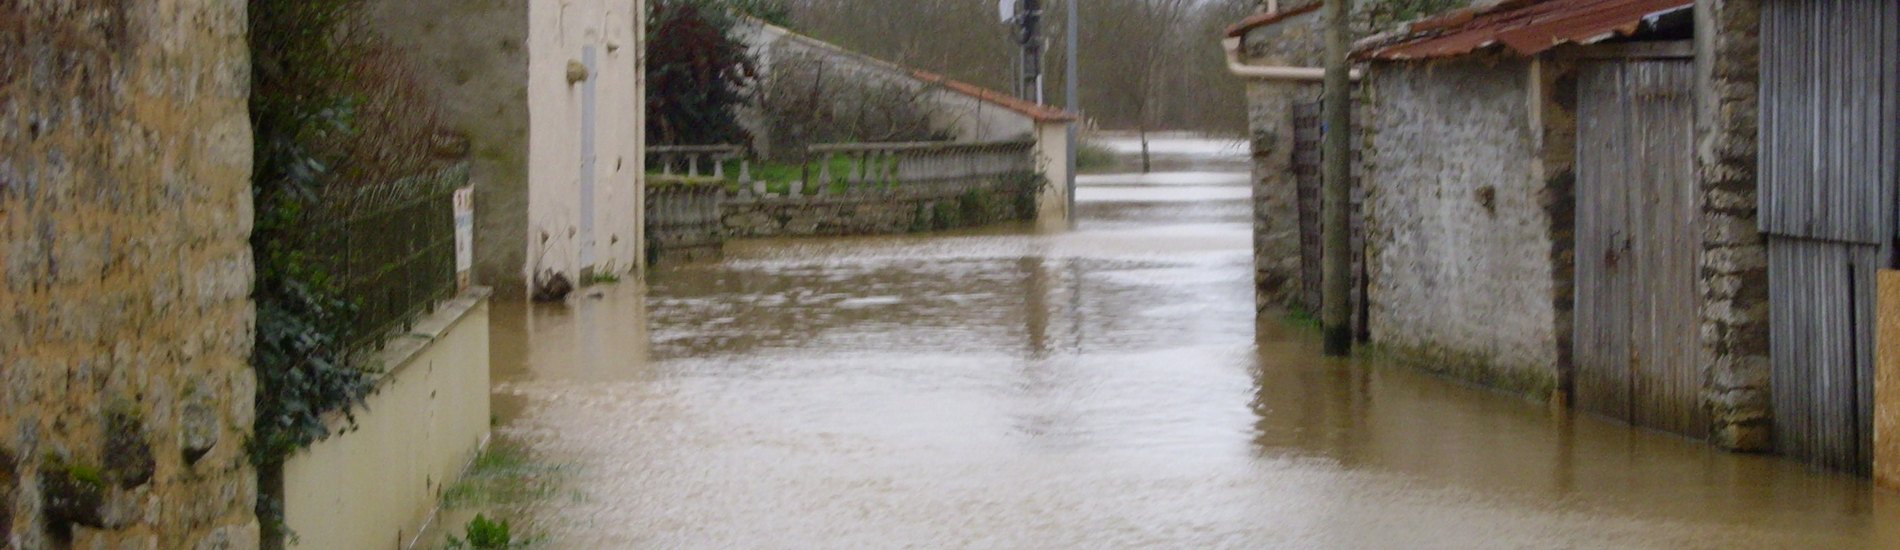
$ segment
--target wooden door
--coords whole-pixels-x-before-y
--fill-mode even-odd
[[[1642,59],[1598,62],[1580,68],[1578,113],[1575,348],[1574,386],[1578,408],[1645,426],[1701,438],[1708,434],[1708,415],[1701,403],[1702,380],[1695,364],[1699,348],[1696,279],[1700,246],[1697,197],[1693,175],[1694,69],[1687,59]]]

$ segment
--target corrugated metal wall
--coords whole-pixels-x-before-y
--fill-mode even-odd
[[[1896,164],[1900,160],[1900,84],[1900,4],[1885,0],[1768,0],[1762,16],[1760,227],[1768,235],[1772,377],[1776,445],[1785,454],[1826,467],[1866,474],[1871,468],[1871,435],[1874,273],[1892,258]]]
[[[1883,244],[1892,233],[1895,162],[1896,103],[1894,99],[1896,67],[1900,67],[1900,5],[1890,0],[1771,0],[1764,5],[1762,62],[1760,224],[1765,233],[1868,244]]]
[[[1867,473],[1871,466],[1874,281],[1882,252],[1879,247],[1795,238],[1770,237],[1769,277],[1771,290],[1771,359],[1775,366],[1773,376],[1776,447],[1787,455],[1831,469]]]
[[[1693,175],[1694,65],[1687,59],[1601,61],[1582,67],[1579,79],[1575,342],[1577,407],[1637,424],[1700,438],[1708,435],[1708,412],[1702,405],[1703,378],[1697,367],[1698,327],[1696,280],[1700,250],[1697,192]]]

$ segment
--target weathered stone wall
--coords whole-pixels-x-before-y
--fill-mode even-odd
[[[722,207],[725,228],[731,238],[807,236],[878,235],[972,227],[995,223],[1034,220],[1040,187],[1025,183],[1025,178],[998,178],[974,182],[907,184],[894,191],[808,196],[764,196],[743,195],[727,198]]]
[[[1037,121],[1031,116],[941,85],[920,80],[913,69],[872,57],[756,20],[750,20],[739,29],[764,75],[787,71],[821,71],[817,80],[845,79],[876,87],[891,87],[915,92],[919,104],[928,107],[932,127],[949,132],[957,141],[980,142],[1022,139],[1035,135]],[[740,121],[754,136],[754,149],[767,156],[773,155],[782,144],[771,144],[764,114],[747,108],[741,113]]]
[[[1712,442],[1734,450],[1763,451],[1770,447],[1770,379],[1766,245],[1756,226],[1760,0],[1702,0],[1697,9],[1698,105],[1697,181],[1702,196],[1704,221],[1702,267],[1701,362],[1706,371],[1707,393],[1712,419]]]
[[[1428,368],[1542,399],[1557,385],[1560,335],[1554,297],[1562,286],[1554,280],[1552,222],[1546,202],[1551,190],[1541,174],[1539,142],[1531,111],[1532,79],[1528,60],[1473,57],[1430,63],[1379,63],[1369,71],[1365,117],[1370,317],[1372,340]]]
[[[0,287],[0,546],[15,548],[248,548],[257,546],[256,478],[243,449],[253,418],[254,377],[248,363],[253,335],[250,180],[252,147],[247,107],[250,73],[244,0],[27,0],[0,3],[0,264],[6,280]]]
[[[490,285],[502,296],[521,296],[528,243],[528,118],[526,88],[528,75],[527,44],[528,20],[527,0],[372,0],[366,19],[416,69],[415,76],[438,98],[445,122],[469,139],[471,163],[470,177],[475,196],[474,277],[479,284]]]
[[[1299,290],[1304,284],[1301,267],[1297,188],[1292,168],[1294,133],[1291,110],[1295,102],[1315,100],[1323,91],[1319,82],[1249,80],[1247,84],[1249,127],[1252,159],[1256,306],[1262,309],[1278,307],[1316,308],[1316,304],[1301,304]],[[1320,66],[1323,53],[1323,14],[1317,12],[1300,15],[1247,32],[1242,45],[1245,63],[1273,66]]]

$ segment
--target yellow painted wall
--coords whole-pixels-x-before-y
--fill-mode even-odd
[[[485,296],[467,295],[438,308],[436,314],[419,322],[414,330],[390,343],[383,356],[409,356],[407,361],[392,365],[380,388],[357,413],[358,429],[319,443],[292,458],[284,467],[285,520],[299,538],[297,548],[367,550],[404,547],[416,536],[434,508],[444,487],[459,476],[490,432],[488,303]]]

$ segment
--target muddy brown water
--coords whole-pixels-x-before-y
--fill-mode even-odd
[[[1253,313],[1247,176],[1226,149],[1189,142],[1164,163],[1170,174],[1085,176],[1079,196],[1081,219],[1073,232],[1021,226],[922,236],[747,241],[730,244],[725,262],[656,271],[644,282],[604,286],[561,306],[494,306],[497,437],[529,447],[540,460],[572,466],[568,493],[538,502],[516,521],[555,548],[1771,548],[1900,548],[1900,501],[1860,480],[1821,473],[1772,457],[1725,454],[1707,446],[1456,384],[1372,360],[1322,359],[1314,331]]]

